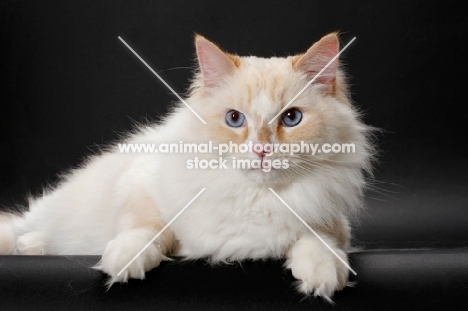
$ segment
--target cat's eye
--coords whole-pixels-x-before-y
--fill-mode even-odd
[[[238,111],[234,110],[231,110],[227,112],[225,119],[227,124],[232,127],[236,127],[235,128],[243,126],[245,121],[245,115],[242,113]]]
[[[291,108],[287,110],[282,114],[282,121],[284,125],[289,127],[293,127],[297,125],[301,122],[302,118],[302,112],[299,110],[295,108]]]

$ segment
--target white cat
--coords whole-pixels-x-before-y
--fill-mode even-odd
[[[171,254],[189,258],[206,258],[213,262],[225,262],[247,259],[286,258],[286,265],[298,281],[301,293],[327,297],[347,285],[348,269],[268,188],[273,190],[312,227],[341,258],[346,261],[350,238],[348,216],[361,208],[365,181],[364,174],[370,171],[373,148],[369,140],[370,128],[361,123],[359,115],[351,105],[344,76],[336,59],[273,123],[268,123],[339,51],[338,36],[334,33],[324,37],[303,54],[282,58],[241,57],[223,52],[215,44],[198,35],[195,41],[200,70],[195,76],[187,103],[208,124],[204,124],[182,103],[161,124],[142,127],[125,139],[125,143],[143,144],[186,143],[259,143],[264,150],[269,143],[351,143],[355,145],[355,153],[286,154],[278,152],[265,156],[266,150],[245,153],[231,152],[223,156],[229,165],[222,169],[189,169],[186,162],[195,159],[220,159],[216,150],[210,153],[122,153],[114,146],[91,158],[79,169],[72,170],[55,189],[45,192],[43,196],[31,200],[28,212],[23,215],[0,215],[0,254],[103,255],[99,268],[110,276],[109,283],[124,282],[131,278],[143,279],[146,272],[156,267]],[[288,166],[266,172],[262,169],[235,169],[230,164],[239,159],[256,160],[263,164],[268,159],[278,159]],[[126,269],[119,273],[147,243],[151,241],[203,188],[207,189]]]

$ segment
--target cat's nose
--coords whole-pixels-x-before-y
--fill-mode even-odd
[[[255,155],[256,154],[261,158],[265,157],[265,153],[264,150],[260,150],[262,151],[254,151]]]
[[[265,147],[265,145],[261,143],[255,143],[253,147],[253,152],[259,156],[260,158],[264,158],[266,154]]]

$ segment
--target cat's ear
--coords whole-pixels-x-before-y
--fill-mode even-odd
[[[302,54],[293,59],[293,65],[295,69],[304,72],[309,80],[313,79],[339,52],[339,40],[336,33],[332,33],[325,36],[320,40],[311,46],[306,53]],[[314,83],[325,84],[333,87],[335,84],[337,68],[338,68],[338,57],[315,79]]]
[[[213,43],[202,36],[197,34],[195,38],[196,51],[199,64],[204,80],[205,86],[211,87],[217,85],[222,78],[233,73],[236,69],[236,65],[235,61],[237,60],[236,56],[231,55],[224,52],[217,46]]]

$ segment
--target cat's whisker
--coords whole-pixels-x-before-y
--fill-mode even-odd
[[[171,67],[173,68],[164,69],[157,72],[162,72],[175,70],[180,69],[187,69],[191,70],[194,68],[188,67]]]
[[[405,188],[403,189],[408,189],[408,188],[402,185],[390,182],[380,180],[373,178],[367,178],[366,176],[366,182],[372,183],[372,184],[374,183],[386,185],[391,185],[396,187]]]
[[[387,202],[385,200],[381,199],[380,199],[366,195],[365,194],[365,198],[367,198],[375,200],[381,202]]]
[[[391,195],[384,192],[380,191],[380,189],[372,187],[371,185],[367,185],[366,187],[367,191],[375,192],[376,193],[389,198],[394,199],[395,199],[395,197]]]
[[[383,187],[375,186],[377,185],[370,183],[372,182],[367,182],[366,184],[368,188],[376,189],[383,192],[394,194],[400,194],[400,192],[390,190],[382,188]]]

